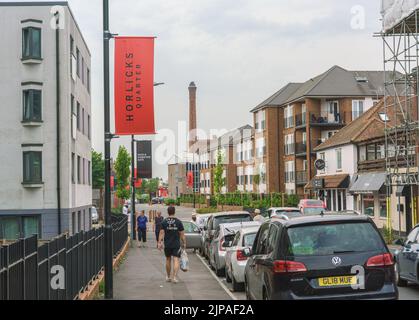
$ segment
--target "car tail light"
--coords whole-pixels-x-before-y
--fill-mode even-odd
[[[244,250],[237,250],[237,256],[236,254],[237,260],[238,261],[246,261],[248,259],[245,255],[243,251]]]
[[[281,261],[276,261],[275,260],[273,269],[274,273],[289,273],[306,272],[307,270],[306,266],[303,263],[291,261],[285,261],[279,260]]]
[[[394,264],[393,256],[389,253],[381,255],[379,255],[369,258],[366,265],[368,267],[378,267],[393,266]]]

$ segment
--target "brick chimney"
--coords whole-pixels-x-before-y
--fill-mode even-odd
[[[189,148],[190,148],[196,143],[198,139],[196,129],[197,131],[197,121],[196,100],[196,96],[197,88],[194,82],[191,82],[189,86]]]

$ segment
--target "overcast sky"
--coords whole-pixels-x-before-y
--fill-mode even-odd
[[[156,36],[156,61],[155,80],[167,84],[156,88],[156,101],[155,105],[157,130],[168,129],[177,130],[177,121],[188,120],[188,84],[194,80],[198,87],[198,126],[203,129],[221,128],[230,129],[252,123],[251,109],[287,83],[304,81],[325,71],[334,65],[355,70],[382,70],[382,40],[373,37],[373,33],[380,30],[380,0],[296,0],[292,1],[278,0],[110,0],[111,16],[111,32],[123,35]],[[103,152],[102,33],[102,0],[70,0],[69,2],[92,53],[93,148]],[[351,24],[359,5],[365,9],[365,28],[354,29]],[[155,165],[154,175],[167,179],[167,165]],[[129,139],[124,138],[112,145],[113,153],[117,151],[118,143],[125,143],[129,148]]]

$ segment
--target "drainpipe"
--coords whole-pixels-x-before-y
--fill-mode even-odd
[[[58,11],[54,14],[56,18],[56,149],[57,169],[56,173],[57,177],[57,213],[58,235],[62,234],[61,213],[61,176],[60,178],[61,170],[60,147],[60,84],[60,60],[59,53],[60,55],[59,46],[60,45],[59,38],[59,13]]]

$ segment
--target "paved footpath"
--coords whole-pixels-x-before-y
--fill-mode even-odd
[[[126,259],[119,270],[115,273],[114,280],[114,295],[117,300],[214,300],[222,301],[223,300],[233,300],[230,296],[220,285],[208,271],[204,264],[200,261],[198,257],[191,252],[189,253],[190,267],[190,271],[186,273],[179,271],[179,277],[180,281],[178,284],[166,283],[165,260],[163,253],[156,248],[156,243],[153,232],[149,232],[147,248],[138,248],[137,242],[129,251]]]

